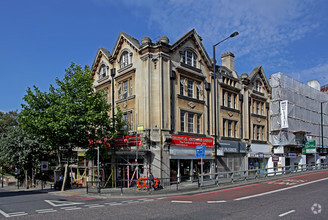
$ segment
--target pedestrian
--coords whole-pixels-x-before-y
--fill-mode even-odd
[[[148,180],[149,185],[149,189],[151,189],[153,187],[154,183],[154,177],[152,173],[150,173],[148,178],[149,182]]]

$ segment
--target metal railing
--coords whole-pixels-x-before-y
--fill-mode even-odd
[[[203,187],[223,184],[236,182],[239,181],[245,181],[249,180],[254,179],[264,178],[272,176],[285,175],[301,172],[313,170],[328,169],[328,164],[305,164],[307,165],[288,166],[280,167],[276,167],[257,169],[246,170],[236,171],[221,172],[212,174],[199,174],[199,187]]]
[[[277,167],[236,171],[232,171],[209,174],[201,174],[190,176],[184,176],[169,178],[157,178],[158,182],[157,187],[149,187],[150,181],[145,178],[139,183],[135,180],[121,180],[105,182],[97,181],[87,181],[86,188],[87,193],[130,194],[143,194],[148,193],[165,194],[174,191],[180,191],[180,192],[196,190],[200,188],[218,186],[229,184],[240,181],[246,181],[263,178],[267,178],[281,175],[285,175],[314,170],[328,169],[328,164],[307,164],[305,165]]]

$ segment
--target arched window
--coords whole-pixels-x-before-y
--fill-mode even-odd
[[[183,55],[183,63],[187,64],[191,66],[196,67],[197,63],[197,59],[195,53],[191,52],[193,51],[187,50],[186,50]]]
[[[123,68],[129,65],[130,63],[129,54],[127,51],[123,53],[121,59],[120,64],[120,68]]]

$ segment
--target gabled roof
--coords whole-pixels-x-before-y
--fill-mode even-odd
[[[262,80],[267,91],[271,91],[271,87],[269,83],[265,74],[262,66],[259,66],[253,69],[253,70],[248,77],[248,80],[249,78],[250,82],[253,82],[254,81],[257,75],[259,75]]]
[[[203,58],[209,68],[213,67],[212,66],[212,62],[205,49],[201,41],[202,41],[200,36],[196,33],[195,29],[192,29],[192,30],[183,35],[183,36],[171,45],[171,50],[175,50],[183,45],[184,42],[190,38],[192,38],[194,41],[197,47],[200,52],[200,54]]]
[[[104,55],[105,56],[107,60],[111,60],[110,59],[112,56],[108,50],[104,48],[100,47],[99,46],[97,53],[97,55],[96,55],[92,65],[91,70],[93,71],[95,67],[99,64],[101,54],[102,55]]]
[[[138,51],[140,50],[141,46],[138,40],[123,32],[120,32],[120,33],[117,40],[112,53],[114,58],[115,57],[116,57],[119,52],[119,48],[121,44],[124,39],[127,40],[128,43]]]

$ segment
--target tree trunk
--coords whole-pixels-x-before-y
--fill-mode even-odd
[[[67,178],[68,162],[67,163],[66,165],[65,163],[65,169],[63,182],[61,191],[65,191],[65,187]]]
[[[25,180],[26,189],[29,189],[28,180],[28,174],[27,170],[24,170]]]

